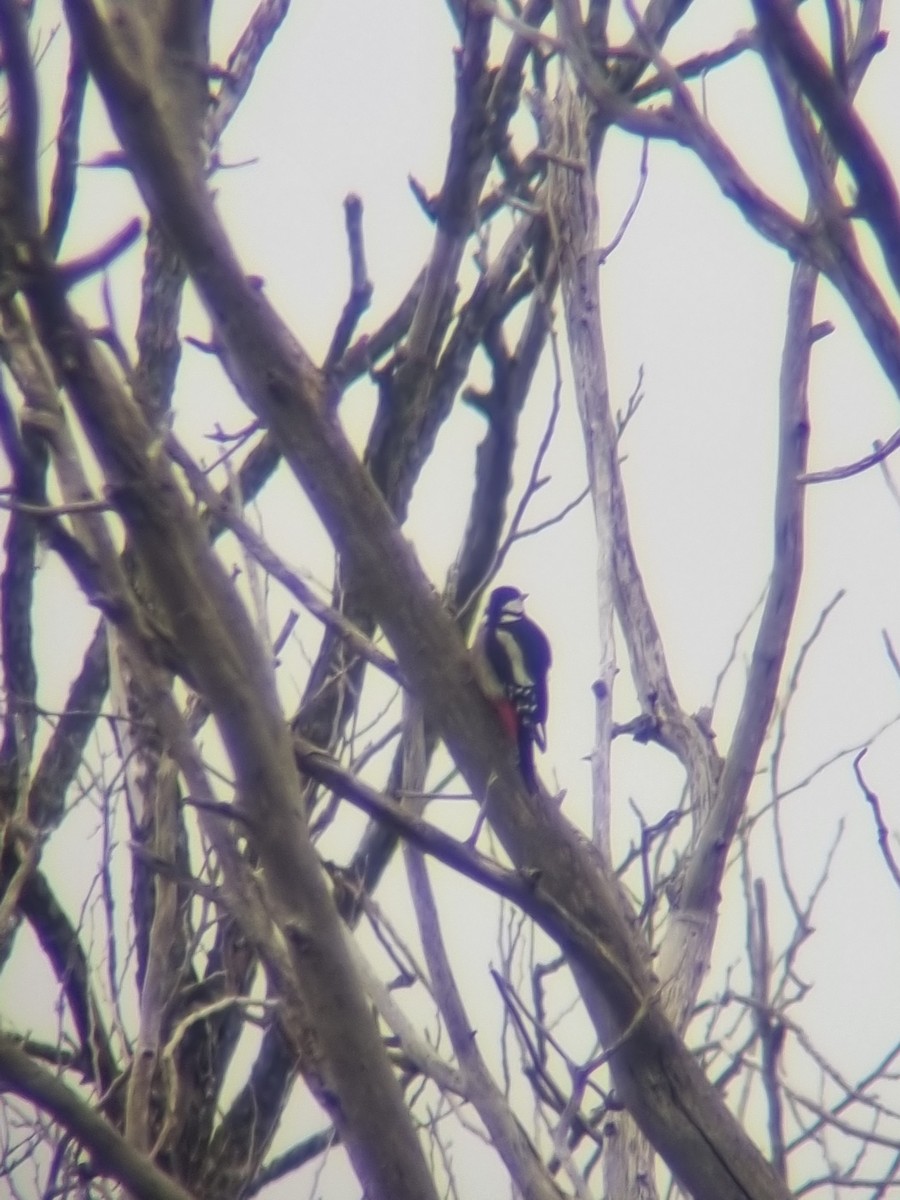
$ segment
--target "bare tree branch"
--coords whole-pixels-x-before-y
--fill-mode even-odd
[[[136,1150],[81,1098],[57,1076],[38,1064],[12,1039],[0,1034],[0,1075],[6,1087],[50,1112],[71,1134],[88,1147],[99,1170],[110,1174],[141,1200],[192,1200],[189,1193],[152,1164],[149,1159]]]
[[[853,762],[854,772],[865,799],[872,809],[881,853],[895,882],[900,887],[900,869],[893,854],[890,843],[890,832],[884,822],[878,797],[867,785],[862,774],[861,763],[866,753],[865,748],[858,753]]]
[[[362,227],[363,206],[361,198],[355,195],[348,195],[344,200],[345,218],[351,274],[350,294],[340,318],[324,361],[323,370],[328,374],[345,353],[358,322],[370,303],[373,287],[367,273]]]
[[[57,138],[57,158],[51,185],[49,211],[47,218],[45,235],[51,255],[58,255],[68,224],[74,202],[79,151],[79,136],[88,78],[86,65],[74,46],[70,50],[69,64]]]
[[[791,7],[782,0],[754,0],[754,7],[762,32],[790,68],[791,72],[822,121],[823,126],[835,149],[844,159],[853,175],[858,190],[855,208],[868,220],[877,238],[896,289],[900,292],[900,198],[890,171],[864,122],[858,117],[845,90],[830,72]],[[841,72],[840,59],[835,69]]]

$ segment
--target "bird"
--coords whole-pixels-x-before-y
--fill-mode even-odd
[[[520,773],[530,792],[536,792],[534,746],[546,750],[546,721],[548,713],[548,674],[552,659],[551,647],[542,629],[525,614],[524,604],[527,594],[512,586],[501,586],[494,589],[490,597],[480,638],[480,649],[492,676],[485,690],[495,706],[506,731],[516,743]]]

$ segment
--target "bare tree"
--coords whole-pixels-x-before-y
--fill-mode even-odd
[[[0,179],[2,438],[11,473],[0,607],[6,704],[0,762],[2,974],[22,1001],[34,944],[57,989],[55,1037],[18,1001],[0,1031],[4,1179],[15,1195],[255,1196],[287,1177],[311,1193],[355,1186],[370,1199],[465,1194],[472,1161],[520,1196],[770,1198],[851,1189],[882,1197],[900,1186],[896,1034],[853,1076],[804,1022],[808,987],[799,964],[830,881],[832,846],[799,882],[790,829],[792,798],[838,767],[884,883],[899,878],[888,807],[862,757],[896,721],[826,751],[799,781],[786,780],[790,716],[839,608],[840,592],[809,629],[798,621],[807,501],[813,485],[885,464],[895,440],[838,471],[809,472],[810,366],[827,331],[815,308],[820,275],[841,298],[890,387],[900,392],[900,334],[889,289],[900,288],[900,208],[893,176],[853,99],[886,40],[879,3],[827,4],[811,17],[785,0],[754,0],[755,26],[684,61],[668,50],[692,4],[454,3],[456,96],[443,181],[435,194],[413,187],[432,232],[430,252],[395,310],[373,323],[361,199],[344,202],[351,289],[320,364],[239,260],[213,197],[223,135],[288,12],[287,0],[261,0],[224,65],[211,59],[211,3],[65,1],[59,37],[70,56],[50,172],[44,178],[54,82],[39,52],[43,7],[0,0],[5,102]],[[792,262],[780,356],[769,585],[737,634],[707,707],[691,713],[631,533],[625,458],[646,422],[640,387],[617,404],[602,333],[610,302],[600,269],[635,238],[651,145],[678,145],[757,234]],[[584,498],[593,510],[598,648],[593,694],[570,702],[595,709],[588,801],[525,784],[470,648],[480,601],[512,552],[554,535]],[[804,212],[769,196],[716,127],[705,89],[751,60],[762,67],[806,191]],[[446,580],[430,580],[404,531],[416,486],[441,462],[440,436],[474,411],[485,423],[470,479],[455,473],[466,528]],[[86,103],[101,97],[114,141],[94,170],[130,173],[141,211],[76,260],[62,253],[79,200]],[[39,607],[42,556],[65,566],[68,611],[97,613],[73,677],[60,681]],[[580,421],[588,485],[542,517],[533,516],[568,405]],[[613,137],[643,144],[635,194],[613,239],[601,246],[602,173]],[[334,574],[330,593],[316,582],[323,557],[281,537],[276,492],[326,531]],[[139,237],[145,249],[135,336],[124,335],[108,273]],[[186,341],[209,381],[206,446],[192,437],[177,404]],[[462,953],[458,907],[473,903],[497,938],[490,972]],[[374,399],[362,454],[347,431],[346,394],[358,386]],[[189,283],[210,317],[211,336],[193,334],[180,310]],[[65,858],[92,864],[80,909],[66,897]],[[530,460],[527,435],[550,381],[553,405]],[[652,815],[638,792],[647,762],[657,772]],[[885,987],[880,962],[863,986]]]

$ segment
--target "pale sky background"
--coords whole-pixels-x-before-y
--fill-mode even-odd
[[[624,241],[601,270],[603,320],[615,406],[623,408],[643,365],[645,400],[623,443],[634,540],[683,704],[692,711],[706,704],[737,629],[759,598],[770,568],[772,475],[779,361],[790,265],[784,252],[759,239],[686,150],[653,144],[645,197]],[[415,0],[347,0],[339,4],[295,4],[220,148],[225,163],[251,163],[215,177],[219,205],[248,272],[264,277],[267,294],[315,359],[323,356],[349,287],[342,200],[351,191],[362,196],[373,305],[360,330],[374,329],[405,293],[427,254],[433,232],[406,185],[410,173],[433,193],[441,183],[453,103],[452,24],[442,5]],[[882,628],[900,645],[900,510],[877,469],[854,479],[813,488],[808,515],[808,563],[794,639],[795,651],[839,587],[847,590],[806,665],[790,720],[782,783],[789,785],[900,714],[900,682],[883,654]],[[900,999],[897,931],[900,899],[877,855],[872,822],[845,757],[785,803],[785,833],[794,881],[802,897],[815,882],[840,820],[847,823],[799,970],[816,987],[795,1015],[848,1075],[860,1075],[895,1038]],[[568,790],[565,812],[586,823],[596,637],[593,534],[589,507],[583,504],[566,523],[513,549],[502,576],[530,592],[529,611],[549,632],[555,653],[546,775]],[[813,470],[853,461],[900,425],[900,408],[841,302],[823,283],[816,316],[835,322],[835,333],[816,346],[811,387]],[[805,201],[760,64],[748,54],[707,83],[708,114],[764,189],[800,214]],[[408,532],[438,586],[453,558],[466,516],[474,450],[484,431],[480,418],[464,409],[452,418],[415,496]],[[95,617],[72,592],[62,568],[48,556],[42,567],[39,598],[42,703],[60,703]],[[624,848],[636,831],[628,796],[654,821],[678,802],[678,778],[660,751],[623,744],[616,748],[617,840]],[[282,478],[268,488],[259,506],[265,530],[284,556],[331,580],[327,540],[293,483]],[[176,405],[177,430],[196,446],[216,421],[237,428],[246,420],[211,361],[186,347]],[[871,69],[858,102],[888,160],[900,164],[900,2],[885,4],[883,26],[896,32]],[[92,248],[138,210],[134,190],[125,174],[84,170],[66,255]],[[580,491],[586,474],[574,406],[568,387],[558,433],[546,464],[552,479],[535,500],[528,523],[553,514]],[[495,956],[495,929],[482,918],[484,895],[437,870],[440,887],[451,886],[447,936],[477,973]],[[698,0],[666,48],[672,61],[721,44],[752,21],[748,4]],[[613,236],[637,186],[640,142],[613,132],[599,176],[604,242]],[[93,873],[92,857],[73,852],[73,839],[97,824],[84,809],[47,847],[46,871],[67,877],[72,915],[78,913]],[[875,743],[864,766],[892,830],[900,825],[900,733],[893,729]],[[135,327],[140,246],[112,271],[113,296],[123,334]],[[547,359],[535,384],[522,439],[536,446],[548,413],[553,380]],[[218,0],[215,54],[222,61],[253,5]],[[372,388],[360,386],[344,402],[345,419],[360,446],[373,411]],[[746,635],[715,726],[724,751],[750,642]],[[22,1028],[22,990],[15,962],[0,977],[0,1011]],[[113,147],[96,96],[86,126],[85,161]],[[745,935],[741,913],[724,922],[717,953],[719,966],[740,957]],[[754,870],[769,877],[772,912],[783,911],[767,844],[754,845]],[[42,74],[63,81],[66,53],[61,36],[48,49]],[[492,1177],[479,1153],[467,1197],[492,1196]],[[205,338],[209,322],[191,302],[183,331]],[[78,299],[96,320],[99,284],[91,280]],[[299,666],[282,680],[288,710],[302,679]],[[626,686],[617,698],[621,720],[635,714]],[[307,653],[315,651],[314,626],[301,623]],[[290,604],[273,602],[274,630]],[[44,1],[45,29],[52,28],[54,4]],[[531,463],[527,452],[520,457],[521,487]],[[532,130],[523,122],[516,135],[527,146]],[[46,112],[48,146],[57,119]],[[29,948],[20,934],[21,969]]]

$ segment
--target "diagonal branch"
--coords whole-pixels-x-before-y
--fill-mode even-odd
[[[12,468],[14,490],[17,502],[25,507],[13,507],[4,541],[6,557],[0,577],[0,646],[2,650],[2,674],[6,705],[0,754],[0,814],[6,815],[14,811],[23,788],[28,787],[36,728],[37,671],[32,644],[32,609],[35,579],[39,523],[28,510],[45,499],[45,482],[48,459],[46,448],[38,437],[19,433],[8,397],[3,391],[0,395],[0,439]]]
[[[801,24],[792,5],[782,0],[752,0],[761,30],[776,52],[784,61],[819,117],[832,144],[850,169],[858,190],[855,208],[869,223],[878,241],[896,288],[900,293],[900,198],[891,172],[866,125],[853,108],[850,96],[829,69]]]
[[[215,491],[204,473],[174,436],[170,434],[166,442],[172,459],[185,473],[191,487],[198,499],[204,503],[208,515],[229,529],[265,571],[276,579],[320,621],[344,641],[352,652],[375,666],[390,678],[400,681],[397,663],[380,649],[342,613],[323,602],[297,572],[281,559],[255,530],[233,510],[231,499]]]
[[[360,196],[350,194],[344,199],[345,221],[351,272],[350,294],[339,319],[323,364],[323,370],[330,374],[334,366],[341,360],[348,348],[351,338],[362,315],[370,304],[373,286],[368,274],[366,263],[362,221],[363,205]]]
[[[87,67],[74,44],[71,49],[65,91],[57,136],[57,157],[50,192],[50,200],[45,235],[51,254],[58,255],[66,231],[74,202],[79,150],[79,136],[88,79]]]
[[[100,621],[86,650],[80,671],[70,688],[65,707],[45,748],[32,781],[29,798],[29,815],[35,825],[44,830],[52,828],[63,818],[65,794],[74,778],[82,759],[84,748],[95,727],[109,683],[108,649],[105,622]]]
[[[867,752],[865,748],[856,755],[853,761],[853,768],[857,781],[866,801],[871,807],[875,824],[879,846],[883,857],[892,877],[897,885],[900,886],[900,870],[890,845],[890,832],[884,821],[878,796],[867,784],[862,773],[861,762]]]
[[[775,505],[774,554],[771,581],[751,661],[747,684],[721,779],[714,810],[705,823],[698,845],[689,865],[682,894],[683,908],[707,911],[717,906],[719,884],[726,859],[722,848],[729,846],[736,830],[774,705],[803,568],[805,490],[800,480],[806,466],[809,435],[807,388],[811,354],[810,332],[818,273],[804,263],[795,268],[791,285],[780,384],[780,426]]]
[[[189,1193],[136,1150],[99,1114],[58,1076],[35,1062],[18,1043],[7,1035],[0,1034],[0,1077],[5,1087],[47,1111],[75,1138],[90,1149],[98,1167],[115,1178],[139,1200],[193,1200]]]
[[[747,221],[765,238],[786,249],[795,259],[805,261],[826,274],[845,300],[887,378],[900,396],[900,324],[867,268],[846,219],[829,221],[824,229],[815,223],[798,221],[766,195],[743,168],[738,159],[698,109],[687,88],[670,65],[656,51],[650,57],[672,92],[674,104],[668,121],[652,131],[659,136],[670,137],[694,151],[726,197],[736,204]],[[852,81],[857,83],[869,60],[861,48],[852,58]],[[626,3],[637,30],[644,25],[630,2]],[[629,115],[617,111],[615,118],[623,128],[629,128]]]
[[[62,986],[80,1043],[79,1067],[87,1079],[93,1080],[102,1093],[108,1092],[119,1072],[97,1000],[91,985],[90,965],[79,936],[42,873],[36,870],[28,879],[22,891],[20,903],[21,911],[30,924]]]
[[[410,890],[430,978],[464,1081],[465,1093],[482,1120],[494,1146],[506,1165],[516,1189],[525,1200],[560,1200],[561,1194],[537,1154],[534,1147],[493,1078],[478,1046],[451,964],[440,923],[437,903],[424,856],[407,843],[404,855]],[[404,784],[408,791],[421,792],[425,784],[424,725],[419,707],[412,703],[407,706],[406,742],[420,745],[422,753],[408,755]],[[418,736],[408,728],[410,724],[418,725]]]
[[[204,131],[204,139],[209,146],[215,146],[249,89],[264,54],[287,15],[291,0],[260,0],[228,59],[221,86],[210,107]]]

